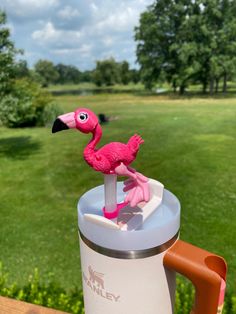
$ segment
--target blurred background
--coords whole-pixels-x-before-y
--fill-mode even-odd
[[[139,133],[145,141],[134,164],[140,172],[161,182],[180,199],[182,208],[181,239],[225,257],[229,265],[227,299],[224,313],[236,313],[236,230],[236,11],[236,0],[186,0],[176,1],[158,0],[118,1],[96,0],[92,1],[26,0],[1,0],[0,7],[0,240],[0,294],[66,310],[72,313],[82,313],[82,299],[77,300],[81,289],[81,277],[76,205],[79,197],[89,189],[104,182],[102,174],[96,173],[85,164],[82,153],[90,137],[72,130],[51,135],[51,127],[54,120],[61,113],[72,111],[78,107],[88,107],[104,119],[102,145],[111,141],[126,142],[133,133]],[[177,313],[188,313],[193,292],[186,282],[177,292]],[[60,300],[55,302],[57,294]]]

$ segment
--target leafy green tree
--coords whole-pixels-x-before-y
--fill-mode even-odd
[[[130,81],[130,80],[129,63],[126,61],[124,61],[120,63],[120,75],[121,83],[125,85],[127,85]]]
[[[145,84],[146,88],[152,88],[153,86],[164,73],[167,81],[172,84],[175,91],[178,86],[180,86],[184,89],[186,82],[185,63],[188,61],[180,56],[180,47],[183,43],[181,35],[182,30],[181,27],[187,9],[184,4],[188,1],[183,1],[159,0],[149,7],[147,11],[141,14],[139,26],[135,28],[135,38],[138,43],[137,46],[137,59],[141,66],[141,77]]]
[[[55,66],[55,70],[56,70],[58,74],[58,79],[57,77],[56,83],[62,84],[69,83],[73,83],[78,84],[80,81],[81,72],[74,66],[69,65],[65,65],[60,63]]]
[[[28,67],[27,62],[26,60],[19,60],[15,65],[15,77],[18,78],[22,78],[29,77],[30,75],[30,71]]]
[[[157,82],[159,78],[164,76],[167,81],[172,84],[174,91],[178,88],[182,94],[190,82],[200,81],[205,92],[208,85],[208,83],[212,92],[216,81],[216,89],[221,77],[224,78],[225,91],[227,79],[235,72],[235,59],[234,55],[236,38],[236,2],[229,0],[156,0],[140,18],[140,24],[135,30],[135,38],[137,42],[137,59],[141,66],[141,74],[146,87],[150,88]]]
[[[93,72],[94,71],[85,70],[87,71],[81,72],[80,78],[82,83],[83,82],[92,82]]]
[[[68,66],[68,76],[69,82],[71,82],[77,84],[80,82],[80,78],[81,72],[74,66]]]
[[[208,16],[209,15],[213,16],[212,20],[215,26],[216,31],[213,35],[216,43],[214,43],[214,54],[211,59],[211,77],[216,83],[215,89],[218,90],[218,84],[221,77],[223,80],[223,92],[227,92],[227,81],[232,78],[236,70],[236,58],[235,54],[236,48],[236,2],[229,0],[216,1],[215,7],[213,2],[211,6],[207,3],[206,8],[209,12]],[[211,23],[210,27],[213,28]]]
[[[30,72],[25,61],[21,60],[18,62],[15,61],[15,57],[17,53],[21,52],[20,50],[16,50],[13,43],[10,39],[10,30],[5,26],[6,22],[6,14],[0,10],[0,124],[10,127],[19,127],[41,125],[45,125],[58,110],[57,106],[53,104],[50,95],[42,91],[37,83],[34,82]]]
[[[140,82],[141,78],[140,77],[140,71],[135,69],[130,69],[132,70],[129,70],[130,75],[130,79],[133,83],[138,84],[136,83]]]
[[[186,40],[195,43],[198,52],[197,55],[199,65],[199,70],[196,74],[196,78],[202,83],[205,92],[208,84],[210,92],[218,91],[219,82],[222,78],[224,82],[223,87],[223,91],[226,91],[227,87],[227,80],[231,78],[236,69],[235,49],[236,37],[236,6],[235,1],[225,0],[211,0],[192,3],[193,11],[198,13],[194,15],[192,14],[186,22],[186,27],[189,31],[189,35]]]
[[[15,68],[14,59],[16,55],[16,54],[21,51],[15,49],[14,44],[10,39],[10,30],[5,26],[6,22],[6,14],[2,11],[0,9],[0,97],[2,97],[10,92],[12,87],[13,80],[15,76]]]
[[[196,25],[199,21],[198,17],[201,11],[200,1],[182,0],[156,0],[154,4],[145,12],[141,15],[140,24],[135,30],[135,38],[138,43],[137,48],[137,57],[141,67],[141,76],[147,88],[151,88],[161,79],[165,78],[166,81],[172,85],[175,92],[178,88],[182,95],[190,82],[196,80],[196,76],[201,68],[201,63],[198,57],[199,53],[199,49],[196,40],[193,36],[198,35]],[[189,29],[189,23],[195,24],[195,29]]]
[[[59,75],[52,62],[47,60],[40,60],[35,64],[34,68],[36,73],[37,73],[41,76],[42,80],[42,85],[43,87],[47,87],[50,83],[55,83],[59,77]]]
[[[120,82],[120,73],[118,64],[117,64],[113,58],[112,58],[105,60],[96,62],[96,68],[93,74],[93,78],[94,82],[97,86],[105,85],[106,86],[111,86],[115,84],[116,83]]]

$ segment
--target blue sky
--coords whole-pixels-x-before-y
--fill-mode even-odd
[[[8,25],[11,30],[12,37],[16,44],[16,47],[24,49],[24,56],[30,67],[39,59],[48,59],[55,63],[60,63],[75,65],[81,70],[93,69],[95,66],[95,61],[104,59],[112,56],[118,61],[126,60],[130,63],[131,67],[136,67],[135,62],[136,58],[135,53],[136,45],[134,39],[134,27],[138,25],[140,13],[144,11],[154,0],[129,0],[125,1],[111,0],[69,0],[65,1],[59,0],[1,0],[0,8],[6,11],[8,19]]]

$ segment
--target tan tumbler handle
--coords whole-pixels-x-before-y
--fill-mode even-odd
[[[164,265],[168,268],[172,269],[186,277],[192,282],[195,287],[195,302],[192,310],[190,314],[217,314],[218,310],[220,290],[222,279],[226,279],[227,266],[226,263],[222,257],[215,255],[202,249],[180,240],[177,240],[173,246],[166,252],[164,259]]]

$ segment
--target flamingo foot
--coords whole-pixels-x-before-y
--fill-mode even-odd
[[[104,217],[108,219],[112,219],[117,218],[121,209],[128,205],[128,202],[124,202],[117,204],[117,205],[116,209],[112,212],[107,212],[105,207],[103,207],[103,211]]]
[[[123,190],[124,192],[128,192],[128,193],[125,199],[125,202],[129,202],[131,207],[135,207],[138,203],[143,201],[148,202],[150,198],[150,194],[149,185],[147,181],[145,182],[143,182],[137,179],[138,180],[131,180],[130,179],[124,182],[125,186]]]
[[[115,172],[119,175],[125,176],[129,176],[130,178],[124,182],[125,186],[123,190],[124,190],[124,192],[130,191],[129,192],[125,199],[125,202],[130,203],[130,207],[134,207],[139,203],[143,201],[148,202],[150,198],[150,190],[148,182],[148,178],[143,175],[140,173],[136,172],[136,170],[132,168],[128,167],[126,167],[123,163],[119,165],[119,166],[115,168]]]

